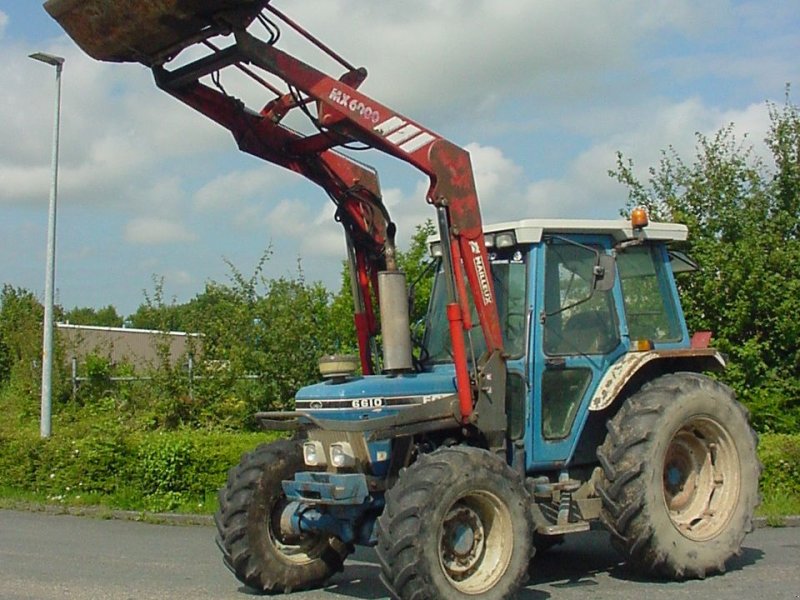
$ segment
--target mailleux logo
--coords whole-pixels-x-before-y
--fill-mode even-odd
[[[488,274],[481,250],[480,246],[477,242],[470,240],[469,247],[473,254],[473,262],[475,270],[480,286],[483,304],[488,305],[493,303],[493,296],[488,278]]]

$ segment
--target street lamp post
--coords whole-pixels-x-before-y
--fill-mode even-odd
[[[59,146],[61,92],[61,75],[65,58],[43,53],[34,53],[29,57],[56,67],[56,89],[54,127],[52,151],[52,176],[49,203],[44,312],[42,367],[40,435],[43,439],[51,436],[52,383],[53,343],[54,326],[53,322],[55,270],[56,219]]]

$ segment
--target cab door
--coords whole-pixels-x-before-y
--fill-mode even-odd
[[[533,359],[531,369],[533,404],[530,438],[526,450],[528,469],[552,467],[553,463],[564,463],[571,457],[588,414],[589,402],[603,375],[611,364],[624,352],[622,322],[618,308],[619,285],[606,286],[605,291],[597,288],[599,254],[610,254],[610,240],[601,236],[573,235],[545,237],[536,254],[536,292],[531,353]]]

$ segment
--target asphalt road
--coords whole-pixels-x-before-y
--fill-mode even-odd
[[[174,600],[248,600],[252,597],[223,566],[213,541],[214,529],[204,526],[169,526],[0,510],[0,600]],[[571,540],[536,561],[530,585],[518,595],[519,600],[562,599],[628,599],[723,598],[800,599],[800,528],[761,529],[747,537],[742,555],[732,561],[726,574],[699,581],[661,583],[645,581],[628,572],[608,545],[604,532],[589,532]],[[378,567],[371,551],[359,551],[341,574],[333,578],[325,590],[281,596],[287,600],[381,599],[387,597],[378,579]]]

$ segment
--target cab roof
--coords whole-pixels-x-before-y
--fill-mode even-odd
[[[505,231],[514,231],[517,243],[540,243],[545,234],[581,234],[610,235],[616,242],[636,238],[630,221],[624,220],[553,219],[522,219],[522,220],[497,223],[484,226],[484,233],[497,233]],[[641,230],[644,239],[664,242],[685,241],[688,237],[688,229],[686,225],[674,223],[652,222]],[[434,243],[440,240],[437,234],[428,238],[428,243]]]

